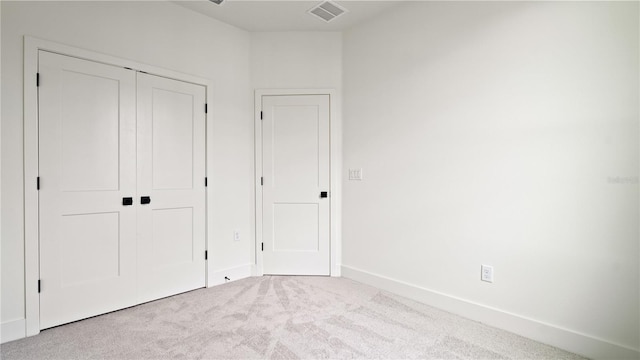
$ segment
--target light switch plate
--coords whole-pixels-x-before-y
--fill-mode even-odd
[[[363,180],[362,172],[362,168],[358,168],[360,169],[349,169],[349,180]]]

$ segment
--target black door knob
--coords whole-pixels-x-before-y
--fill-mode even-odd
[[[149,204],[151,201],[149,196],[142,196],[141,199],[141,204]]]

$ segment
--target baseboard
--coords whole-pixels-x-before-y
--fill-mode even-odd
[[[342,276],[347,278],[385,290],[435,307],[461,316],[512,332],[531,339],[569,351],[593,359],[611,360],[616,359],[640,359],[640,351],[590,336],[508,312],[435,291],[352,267],[342,265]]]
[[[3,323],[0,326],[0,343],[4,343],[26,337],[26,320],[24,319],[17,320]]]
[[[254,271],[253,264],[246,264],[235,267],[229,268],[216,271],[208,275],[208,287],[219,285],[229,282],[251,277]]]

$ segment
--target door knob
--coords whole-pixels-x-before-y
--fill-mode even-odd
[[[328,192],[326,191],[322,191],[320,194],[320,198],[327,198],[328,196]]]
[[[149,204],[151,201],[149,196],[142,196],[141,199],[141,204]]]
[[[132,197],[126,197],[122,198],[122,205],[125,206],[129,206],[133,204],[133,202]]]

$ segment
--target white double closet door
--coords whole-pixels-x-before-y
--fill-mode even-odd
[[[205,286],[205,90],[203,86],[146,74],[123,68],[41,51],[39,55],[39,169],[40,320],[41,329],[47,328]]]

